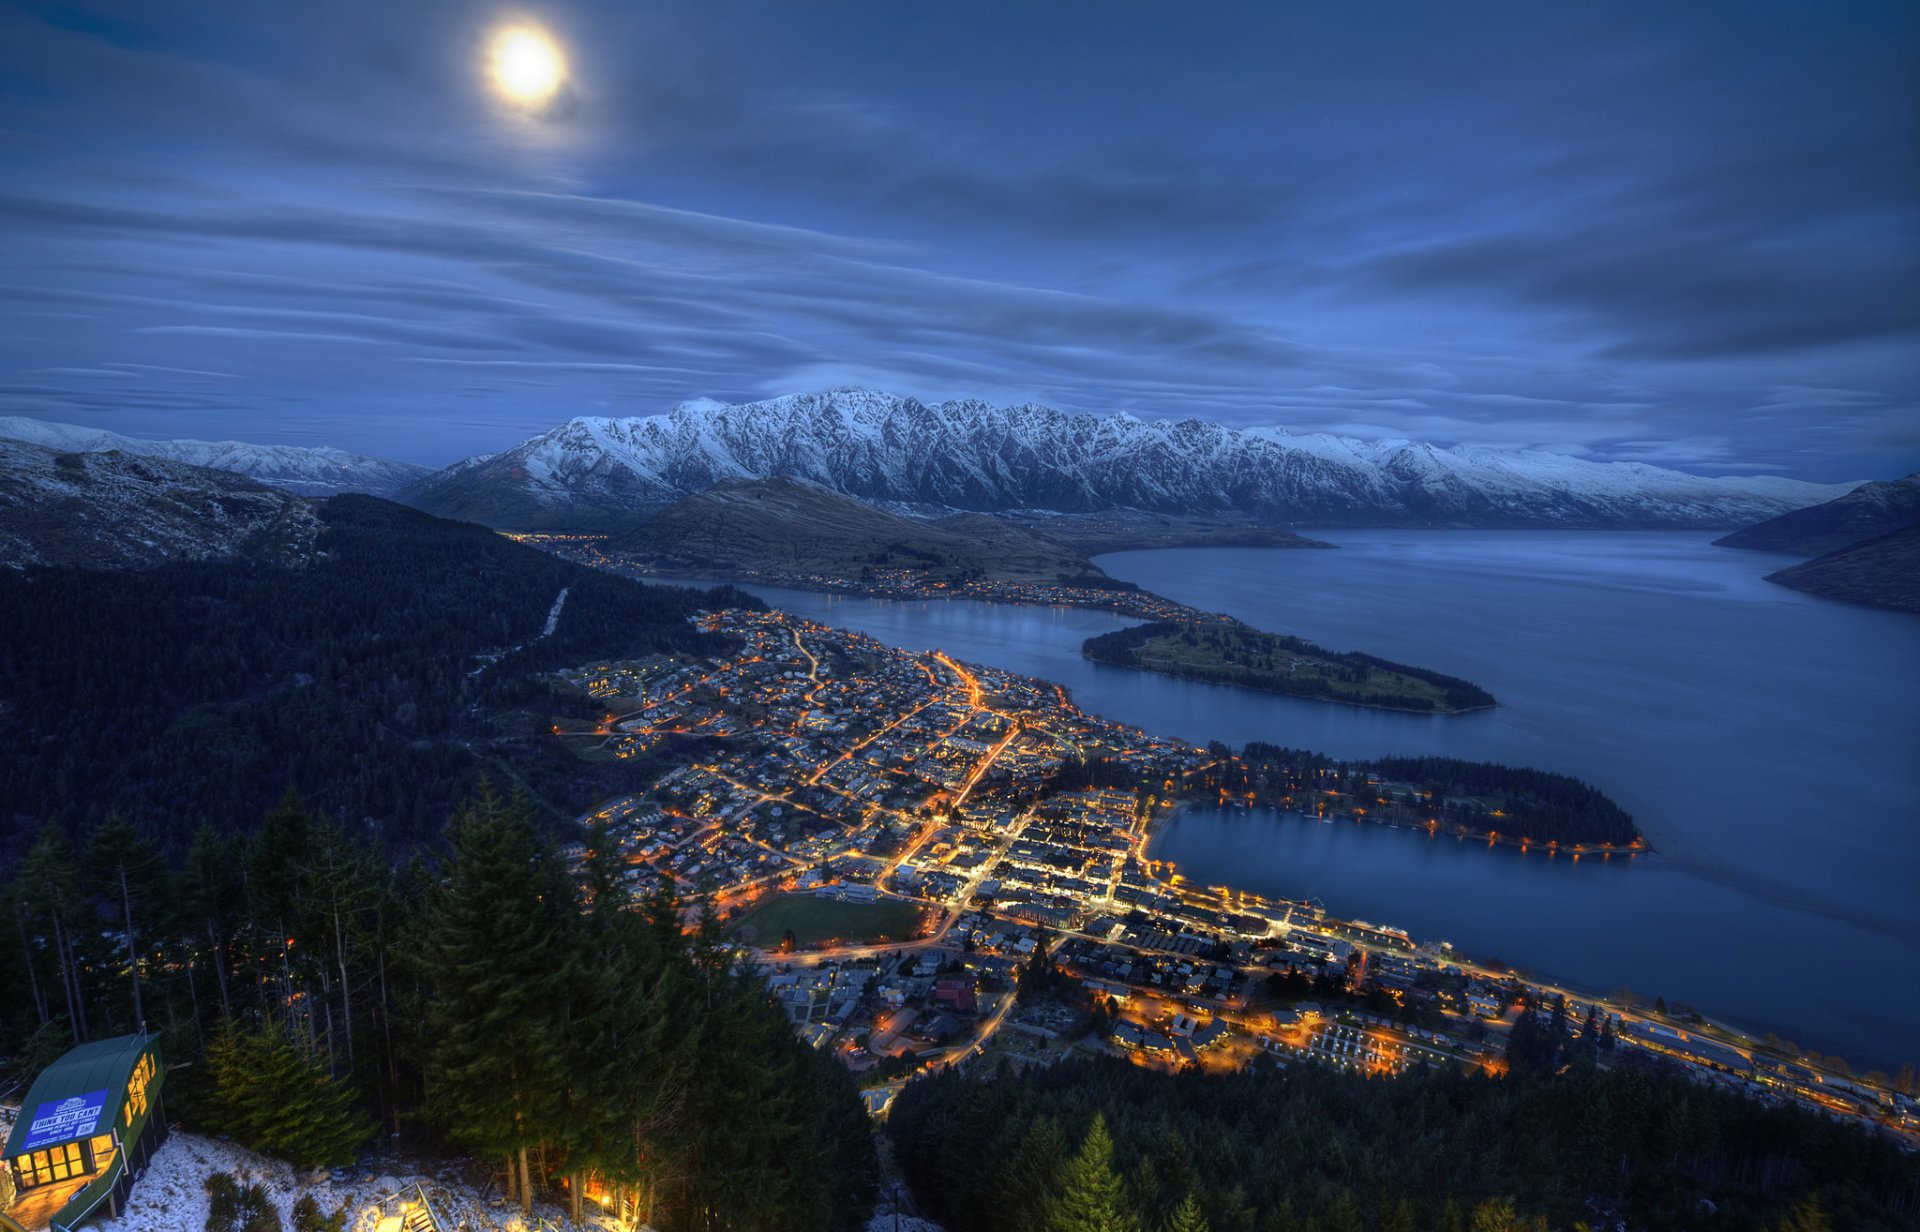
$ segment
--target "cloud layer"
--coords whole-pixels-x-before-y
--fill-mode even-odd
[[[265,6],[233,0],[159,5],[127,2],[0,11],[0,409],[139,433],[318,441],[430,463],[501,447],[572,414],[647,413],[692,396],[739,399],[851,381],[919,393],[1505,447],[1526,446],[1714,471],[1772,469],[1819,480],[1893,474],[1920,466],[1920,104],[1920,10],[1897,3],[1829,6],[1215,5],[1184,16],[1165,6],[553,4],[531,14],[452,2]],[[569,106],[529,117],[488,98],[478,56],[490,28],[531,15],[568,45]]]

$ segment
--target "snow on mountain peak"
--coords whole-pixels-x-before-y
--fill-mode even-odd
[[[90,453],[116,451],[133,456],[155,457],[232,472],[304,495],[322,495],[350,491],[387,495],[429,473],[426,467],[352,453],[329,446],[312,447],[253,444],[239,441],[143,440],[92,427],[17,417],[0,417],[0,439],[19,440],[69,452]]]
[[[933,404],[869,389],[846,387],[734,405],[699,398],[663,414],[629,419],[576,419],[483,463],[465,463],[419,483],[413,494],[424,507],[507,526],[630,525],[647,512],[724,479],[786,476],[881,504],[987,511],[1021,508],[1078,511],[1125,507],[1173,513],[1228,513],[1304,525],[1570,526],[1719,526],[1743,523],[1830,498],[1847,489],[1775,478],[1705,478],[1639,464],[1601,463],[1535,451],[1511,452],[1289,432],[1281,427],[1234,429],[1196,418],[1148,421],[1125,412],[1103,417],[1029,404],[1003,408],[970,399]]]

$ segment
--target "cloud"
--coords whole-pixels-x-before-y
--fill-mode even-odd
[[[535,121],[503,112],[474,69],[493,13],[453,0],[290,7],[207,0],[188,9],[63,2],[0,14],[0,183],[0,375],[6,407],[143,418],[152,431],[231,436],[256,423],[428,461],[501,446],[573,412],[649,412],[693,396],[743,397],[843,381],[1077,409],[1642,458],[1707,469],[1746,463],[1835,478],[1883,468],[1879,453],[1913,449],[1898,419],[1920,394],[1920,172],[1900,154],[1920,143],[1911,97],[1920,24],[1911,6],[1865,2],[1846,11],[1735,6],[1433,10],[1392,0],[1369,17],[1335,7],[1222,4],[1181,16],[995,4],[858,12],[750,4],[728,19],[710,6],[558,0],[542,8],[575,68],[568,113]]]

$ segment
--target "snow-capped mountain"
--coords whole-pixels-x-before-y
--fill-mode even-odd
[[[432,512],[509,528],[623,528],[672,501],[728,478],[796,477],[878,504],[951,511],[1140,509],[1168,513],[1236,513],[1264,520],[1306,526],[1374,525],[1472,527],[1721,527],[1739,525],[1836,497],[1851,485],[1818,485],[1777,477],[1705,478],[1635,463],[1595,463],[1548,453],[1439,448],[1411,441],[1366,441],[1273,428],[1236,430],[1194,419],[1148,422],[1126,414],[1099,417],[1032,405],[998,408],[975,400],[931,404],[859,388],[734,405],[702,400],[645,418],[577,418],[503,453],[465,460],[420,481],[403,497]]]
[[[161,458],[232,472],[304,495],[328,495],[344,491],[388,495],[430,473],[430,468],[348,452],[332,447],[305,447],[188,440],[141,440],[90,427],[19,417],[0,417],[0,438],[23,440],[65,452],[86,453],[117,451],[132,455]]]
[[[110,569],[141,568],[173,561],[245,557],[282,561],[299,559],[310,551],[320,526],[309,500],[228,472],[152,457],[132,456],[122,452],[63,451],[16,440],[0,439],[0,566],[65,565]]]

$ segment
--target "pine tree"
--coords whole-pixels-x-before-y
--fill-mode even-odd
[[[52,952],[58,992],[49,1000],[64,1007],[74,1043],[90,1039],[85,990],[81,982],[77,932],[79,896],[71,843],[65,831],[47,822],[29,851],[15,880],[28,931],[42,930]]]
[[[580,911],[563,866],[535,829],[530,805],[522,795],[504,802],[486,785],[461,808],[447,827],[451,856],[446,875],[432,887],[413,960],[426,993],[428,1113],[455,1140],[483,1157],[506,1161],[523,1211],[532,1207],[529,1153],[543,1143],[563,1139],[567,1118],[568,1019],[575,1007],[581,945]]]
[[[1127,1206],[1124,1190],[1113,1165],[1113,1147],[1103,1115],[1096,1113],[1080,1151],[1064,1166],[1058,1193],[1047,1203],[1044,1221],[1045,1232],[1139,1232],[1139,1225]]]
[[[1049,953],[1050,937],[1043,927],[1037,932],[1035,948],[1027,963],[1020,969],[1017,979],[1016,995],[1023,1001],[1047,994],[1053,983],[1053,970]]]
[[[1830,1232],[1834,1225],[1817,1194],[1809,1194],[1777,1222],[1769,1225],[1767,1232]]]
[[[230,982],[235,928],[244,906],[244,883],[233,846],[209,825],[203,823],[197,831],[171,893],[171,924],[176,934],[190,938],[194,954],[204,954],[205,964],[212,971],[223,1023],[231,1023],[233,1009]]]
[[[1210,1226],[1193,1193],[1189,1191],[1165,1223],[1165,1232],[1211,1232]]]
[[[116,813],[89,835],[82,863],[96,894],[111,904],[108,915],[123,934],[123,950],[130,981],[132,1022],[136,1029],[144,1028],[147,1019],[142,988],[141,968],[145,955],[142,944],[147,938],[147,916],[164,880],[164,869],[157,851],[133,825]]]
[[[1501,1197],[1483,1201],[1474,1208],[1468,1225],[1470,1232],[1549,1232],[1545,1218],[1521,1216],[1510,1198]]]
[[[357,1108],[351,1086],[336,1079],[298,1047],[280,1027],[270,1025],[246,1034],[224,1029],[208,1050],[207,1061],[214,1076],[214,1120],[222,1129],[256,1149],[286,1157],[299,1166],[348,1164],[373,1130],[372,1122]]]

